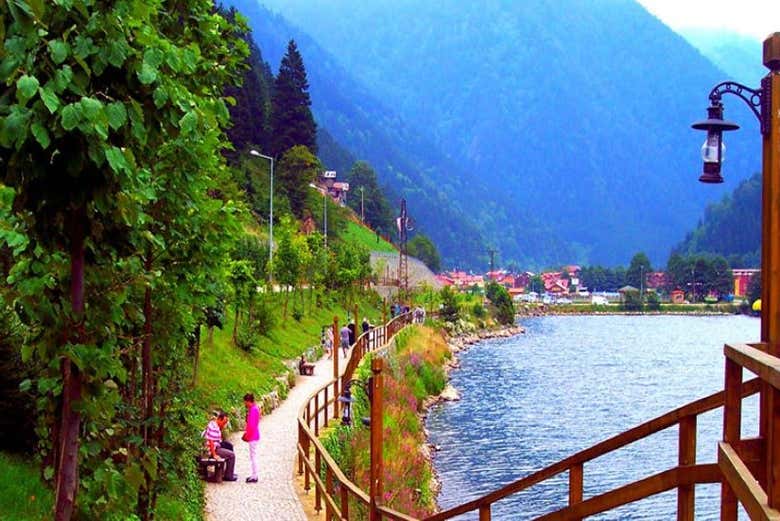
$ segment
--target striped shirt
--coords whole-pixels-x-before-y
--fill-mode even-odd
[[[203,434],[204,437],[207,441],[220,442],[222,441],[222,433],[220,428],[216,421],[217,420],[211,420]]]

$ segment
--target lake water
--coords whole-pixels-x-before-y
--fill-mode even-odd
[[[724,371],[723,343],[757,341],[761,333],[758,319],[742,316],[704,317],[670,316],[554,316],[524,320],[526,335],[482,342],[460,356],[461,368],[453,371],[451,383],[460,391],[463,400],[434,406],[427,421],[431,443],[442,446],[433,459],[442,485],[438,503],[445,509],[477,497],[674,408],[723,389]],[[677,426],[584,465],[585,499],[677,465]],[[493,520],[530,519],[567,505],[568,478],[566,473],[493,505]],[[676,490],[665,493],[592,518],[593,519],[674,519],[676,512]],[[722,414],[719,409],[698,418],[697,462],[715,462],[717,442],[722,436]],[[719,484],[696,486],[696,519],[718,519]],[[754,396],[744,404],[743,435],[757,433],[757,400]],[[475,512],[458,519],[478,519]]]

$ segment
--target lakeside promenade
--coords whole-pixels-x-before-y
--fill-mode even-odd
[[[297,437],[296,423],[299,410],[309,395],[330,380],[332,373],[332,359],[323,358],[316,363],[313,376],[298,376],[295,385],[277,409],[262,418],[260,426],[261,436],[258,460],[260,467],[258,483],[250,484],[245,483],[245,478],[250,475],[249,445],[241,441],[241,432],[233,433],[228,439],[235,445],[236,461],[235,471],[239,478],[237,482],[208,483],[206,489],[206,505],[205,512],[207,521],[309,521],[294,486]]]

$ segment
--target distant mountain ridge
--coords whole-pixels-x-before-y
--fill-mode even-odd
[[[458,3],[436,0],[421,3],[408,0],[267,0],[268,4],[301,26],[333,54],[319,53],[313,41],[300,45],[310,71],[321,68],[321,81],[311,79],[315,113],[338,141],[362,158],[371,147],[394,151],[394,161],[376,165],[382,181],[424,201],[416,216],[441,248],[449,264],[484,259],[486,244],[497,245],[501,261],[515,260],[528,266],[574,261],[612,265],[623,263],[637,250],[646,250],[653,260],[661,262],[701,211],[757,168],[760,158],[752,115],[735,102],[727,105],[727,117],[739,120],[745,130],[729,136],[725,186],[705,188],[697,183],[701,137],[689,129],[690,122],[703,116],[709,90],[724,75],[690,45],[631,0],[613,0],[603,3],[546,1]],[[257,33],[265,55],[274,60],[268,34],[303,35],[266,18],[267,27]],[[369,89],[347,81],[358,77]],[[317,83],[321,88],[321,106],[317,107]],[[349,75],[327,76],[337,69]],[[377,106],[365,100],[382,99]]]
[[[733,80],[754,88],[759,87],[761,78],[769,71],[762,65],[762,43],[753,38],[724,30],[706,29],[684,29],[679,32],[706,57],[725,73],[724,80]]]

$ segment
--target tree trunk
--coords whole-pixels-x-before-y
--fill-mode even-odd
[[[237,345],[237,334],[239,322],[240,315],[239,312],[239,307],[238,303],[236,303],[235,308],[235,316],[233,334],[233,341],[234,345]]]
[[[201,326],[199,323],[195,328],[193,335],[192,343],[193,365],[193,371],[192,386],[194,387],[196,383],[197,379],[198,370],[199,362],[200,340],[201,336]],[[161,419],[165,417],[161,412]],[[164,405],[160,408],[164,410]]]
[[[61,418],[58,443],[56,477],[55,521],[68,521],[72,518],[78,486],[78,463],[80,420],[80,415],[74,408],[74,404],[81,400],[81,377],[78,369],[69,358],[64,358],[61,363],[61,368],[63,384]],[[77,343],[83,340],[85,249],[84,245],[85,227],[85,208],[81,207],[72,211],[71,218],[71,307],[74,321],[69,332],[67,341]]]
[[[151,444],[151,420],[154,413],[152,345],[152,287],[147,285],[144,296],[144,326],[141,359],[142,401],[142,414],[143,422],[142,433],[144,453],[150,454],[149,448]],[[148,520],[151,510],[150,480],[147,474],[144,484],[139,492],[137,507],[138,514],[144,521]],[[145,270],[148,274],[152,268],[152,252],[148,251],[144,265]]]
[[[207,344],[209,345],[213,345],[214,326],[208,326],[207,340]]]

